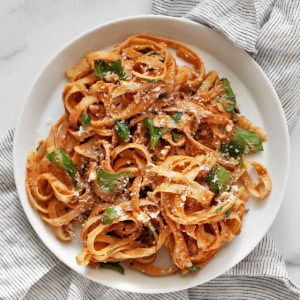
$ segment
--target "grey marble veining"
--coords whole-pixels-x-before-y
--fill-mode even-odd
[[[57,0],[44,0],[40,1],[32,0],[18,0],[16,1],[12,1],[11,5],[9,6],[9,10],[8,14],[12,14],[21,12],[22,14],[24,13],[28,14],[33,13],[37,13],[42,9],[46,9],[50,6],[56,5],[55,4],[59,1]]]
[[[34,80],[45,64],[63,45],[90,28],[111,20],[123,17],[148,13],[151,5],[151,0],[129,0],[125,1],[119,0],[102,1],[96,0],[67,0],[63,1],[55,0],[13,0],[13,1],[0,1],[0,65],[1,101],[5,110],[0,119],[0,128],[1,134],[8,129],[15,127],[17,116],[23,100]],[[286,198],[276,219],[270,231],[283,254],[292,278],[300,287],[300,203],[298,190],[299,184],[300,154],[300,122],[298,122],[291,135],[291,168]]]
[[[15,56],[24,51],[27,47],[27,43],[23,43],[25,44],[21,44],[19,47],[15,47],[8,52],[1,53],[0,51],[0,60],[6,60],[14,58]]]

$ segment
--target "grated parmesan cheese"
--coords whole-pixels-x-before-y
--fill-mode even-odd
[[[184,193],[182,196],[181,194],[181,199],[184,201],[186,201],[186,195]]]
[[[92,172],[90,172],[88,180],[88,182],[90,182],[96,179],[96,174],[93,170]]]
[[[115,208],[114,206],[114,209],[117,215],[121,217],[124,216],[124,212],[122,208],[120,206],[116,206]]]
[[[84,132],[85,131],[82,126],[80,126],[78,132],[77,132],[80,137]]]
[[[213,183],[219,182],[218,181],[218,176],[215,174],[213,179],[212,182]]]
[[[152,219],[157,217],[158,216],[160,212],[158,211],[154,212],[149,213],[150,218],[152,218]]]
[[[226,125],[225,127],[225,131],[228,132],[232,131],[232,126],[230,125]]]
[[[149,219],[149,216],[144,213],[141,213],[137,216],[137,220],[144,223],[149,221],[150,217]]]

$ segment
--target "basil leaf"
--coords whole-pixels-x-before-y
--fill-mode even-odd
[[[159,52],[156,51],[150,55],[156,55],[160,56],[162,54]]]
[[[225,156],[232,157],[238,160],[240,165],[243,166],[242,155],[243,153],[247,154],[259,151],[263,151],[263,148],[262,141],[259,136],[255,133],[254,132],[245,130],[240,128],[236,128],[236,134],[230,142],[226,144],[225,143],[221,143],[220,150],[223,154]]]
[[[239,163],[240,167],[243,167],[244,165],[242,156],[238,156],[240,157],[237,157],[237,159]]]
[[[90,125],[91,121],[91,115],[85,113],[84,112],[81,116],[82,125],[84,129],[88,127]]]
[[[218,208],[217,208],[215,212],[218,213],[222,212],[223,209],[225,205],[222,205]]]
[[[113,208],[109,208],[105,210],[102,215],[102,220],[103,224],[112,224],[114,220],[118,217],[119,217],[119,215],[115,209]]]
[[[227,219],[231,213],[232,209],[231,211],[231,208],[230,208],[226,211],[225,216],[224,218]]]
[[[215,193],[221,193],[229,189],[230,182],[231,178],[229,170],[228,172],[223,166],[218,165],[212,169],[203,180],[209,185],[211,190]]]
[[[229,80],[226,78],[222,78],[221,81],[222,81],[224,86],[228,89],[226,89],[226,94],[230,97],[232,97],[235,101],[235,95],[231,87]]]
[[[179,134],[175,131],[173,130],[172,129],[171,133],[174,141],[177,142],[180,138]]]
[[[217,98],[217,102],[221,103],[224,109],[228,112],[234,112],[235,106],[236,105],[231,103],[234,102],[228,97],[221,96]]]
[[[249,131],[239,128],[237,128],[237,136],[243,140],[245,141],[246,145],[244,153],[249,154],[247,153],[253,152],[264,151],[261,138],[255,133],[251,131]]]
[[[116,120],[115,122],[117,126],[117,127],[116,131],[121,140],[124,142],[128,141],[129,137],[129,133],[128,122],[124,121]]]
[[[73,162],[69,156],[61,149],[60,148],[52,152],[47,155],[48,160],[53,164],[62,168],[66,170],[66,171],[69,175],[74,183],[77,183],[78,179],[78,172]]]
[[[149,132],[151,137],[150,139],[150,143],[153,148],[156,147],[157,144],[160,138],[162,137],[163,133],[163,128],[157,127],[153,125],[153,118],[147,117],[145,118],[144,119],[144,123],[147,128]]]
[[[147,83],[164,83],[164,81],[162,80],[146,80]]]
[[[201,268],[196,266],[193,266],[188,269],[192,271],[197,271],[201,270]]]
[[[225,156],[236,158],[237,158],[242,155],[245,151],[245,144],[244,140],[240,139],[230,141],[228,144],[222,143],[221,142],[220,150],[223,154]]]
[[[154,242],[157,238],[157,235],[154,228],[153,227],[150,221],[150,219],[147,224],[147,227],[151,235],[152,242],[153,240]]]
[[[241,167],[242,166],[243,166],[242,154],[245,153],[247,147],[249,148],[243,139],[242,139],[237,136],[235,139],[226,144],[225,143],[221,143],[220,147],[220,151],[222,152],[224,156],[231,157],[232,157],[238,160]]]
[[[100,79],[104,81],[104,77],[108,72],[117,74],[120,80],[124,80],[128,77],[127,76],[123,69],[122,64],[120,59],[112,62],[108,62],[108,63],[104,61],[99,59],[94,61],[94,69],[95,73]]]
[[[128,180],[129,182],[130,171],[124,171],[117,173],[109,173],[104,170],[101,168],[96,168],[96,172],[97,180],[100,192],[115,192],[117,191],[122,192],[125,188],[127,184]]]
[[[236,109],[236,112],[239,112],[236,107],[236,97],[231,87],[229,80],[225,78],[222,78],[221,80],[223,84],[223,85],[226,89],[223,95],[217,98],[217,102],[220,102],[226,111],[230,112],[234,112]]]
[[[145,125],[147,128],[151,136],[154,135],[155,135],[156,131],[157,126],[156,128],[153,124],[153,118],[147,117],[145,119],[144,117],[144,121],[143,119]]]
[[[100,264],[100,268],[108,269],[116,271],[124,275],[125,272],[123,267],[121,266],[119,262],[105,262],[107,263],[101,262]]]
[[[96,76],[100,77],[101,80],[104,80],[104,74],[105,68],[107,64],[104,61],[100,60],[95,60],[94,63],[94,71],[96,75]]]
[[[182,112],[175,112],[175,114],[171,116],[170,116],[173,121],[177,124],[179,123],[181,118],[184,113]]]

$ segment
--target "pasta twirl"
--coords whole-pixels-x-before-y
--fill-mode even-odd
[[[122,261],[129,267],[153,276],[164,276],[179,272],[183,274],[202,268],[215,253],[241,231],[242,221],[246,212],[246,203],[249,197],[266,198],[272,190],[271,180],[266,168],[258,162],[244,160],[247,155],[263,150],[266,133],[240,114],[235,95],[228,79],[220,78],[216,70],[207,72],[201,59],[192,49],[175,41],[149,35],[133,35],[109,51],[98,51],[90,53],[74,67],[65,73],[69,81],[65,86],[63,93],[64,114],[52,128],[47,139],[40,142],[37,150],[29,152],[27,163],[26,187],[30,203],[51,227],[59,240],[66,242],[74,238],[75,227],[81,224],[82,251],[76,257],[78,264],[113,269],[123,273]],[[160,266],[155,263],[157,255],[163,247],[168,249],[173,267]],[[171,49],[187,64],[178,65]],[[257,178],[252,177],[251,168],[257,172]]]

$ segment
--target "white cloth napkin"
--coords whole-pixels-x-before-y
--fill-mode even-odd
[[[173,293],[154,295],[147,295],[127,293],[111,289],[95,283],[72,271],[56,258],[44,245],[39,239],[29,224],[19,201],[14,182],[12,164],[12,148],[13,132],[12,130],[0,138],[0,299],[58,299],[76,300],[95,299],[132,299],[181,299],[185,300],[194,299],[261,299],[265,300],[292,299],[300,299],[300,290],[291,282],[283,260],[272,240],[268,235],[264,238],[251,254],[236,266],[223,275],[205,284],[191,289]],[[258,1],[250,0],[180,0],[155,0],[152,5],[152,13],[188,18],[214,28],[224,34],[237,45],[249,52],[264,70],[271,80],[281,100],[290,129],[296,120],[300,96],[300,1],[292,0],[262,0]]]

